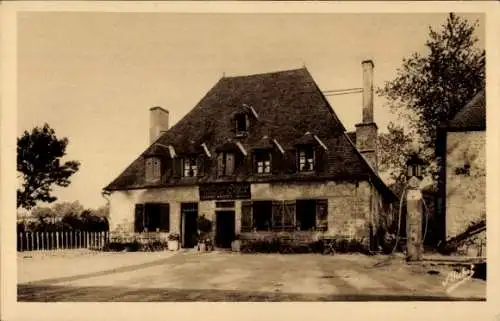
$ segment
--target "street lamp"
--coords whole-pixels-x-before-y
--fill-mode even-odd
[[[418,177],[416,178],[422,179],[422,167],[424,163],[424,161],[422,160],[417,152],[413,152],[409,157],[406,163],[407,169],[407,176],[409,180],[412,177]]]

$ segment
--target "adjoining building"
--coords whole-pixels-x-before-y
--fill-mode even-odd
[[[440,175],[439,198],[440,210],[444,239],[450,239],[465,231],[473,223],[486,219],[486,151],[486,114],[485,91],[482,90],[467,104],[459,111],[456,115],[442,130],[443,143],[441,147],[441,153],[444,158],[443,167]],[[485,239],[485,231],[479,238]]]
[[[217,247],[229,247],[236,234],[249,238],[287,232],[308,237],[316,233],[324,233],[352,238],[363,238],[372,248],[376,247],[376,232],[398,199],[377,175],[377,128],[373,116],[373,61],[363,61],[363,85],[362,121],[356,125],[356,131],[349,134],[306,68],[253,75],[221,78],[189,113],[172,127],[168,127],[169,112],[161,107],[151,107],[150,146],[132,162],[130,166],[105,188],[110,200],[110,231],[164,237],[171,233],[180,233],[182,247],[193,247],[196,243],[196,218],[202,215],[213,221],[214,240]]]

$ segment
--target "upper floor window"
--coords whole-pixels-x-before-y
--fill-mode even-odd
[[[310,147],[302,147],[298,149],[299,169],[300,172],[306,172],[315,170],[314,165],[314,150],[312,146]]]
[[[182,163],[183,161],[183,177],[196,177],[198,174],[198,169],[196,159],[195,157],[184,157]]]
[[[235,167],[235,154],[231,152],[222,152],[218,154],[217,159],[217,174],[219,177],[222,176],[232,175],[234,173]]]
[[[255,153],[255,168],[257,173],[260,174],[266,174],[271,172],[271,157],[270,152],[266,151],[264,152],[259,152]]]
[[[146,160],[145,168],[146,172],[146,181],[154,181],[160,179],[161,175],[161,160],[157,157],[148,157]]]
[[[246,113],[239,113],[241,114],[237,114],[234,119],[235,121],[235,127],[236,135],[244,135],[247,133],[249,125],[249,121],[248,116]]]

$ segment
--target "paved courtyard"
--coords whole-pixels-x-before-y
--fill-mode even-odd
[[[198,253],[194,251],[177,252],[137,253],[73,253],[49,255],[18,253],[18,301],[225,301],[365,301],[382,300],[387,301],[416,300],[484,300],[486,296],[486,281],[474,279],[468,280],[449,293],[443,284],[447,271],[429,273],[430,268],[419,265],[407,265],[400,259],[389,259],[383,256],[345,255],[326,256],[315,254],[293,255],[267,254],[242,254],[227,252]]]

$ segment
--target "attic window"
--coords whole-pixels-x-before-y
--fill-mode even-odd
[[[230,152],[222,152],[218,154],[217,159],[217,176],[221,177],[224,176],[232,175],[234,173],[235,167],[235,154]]]
[[[146,159],[145,170],[146,181],[150,182],[155,181],[160,179],[161,175],[161,160],[157,157],[149,157]]]
[[[309,172],[314,170],[314,150],[312,146],[303,146],[299,148],[298,149],[298,157],[299,171],[302,172]]]
[[[195,177],[198,175],[198,171],[196,159],[195,157],[186,157],[182,159],[183,165],[183,177]]]
[[[269,174],[271,171],[271,156],[269,151],[260,151],[255,153],[254,157],[255,163],[255,169],[258,174]]]
[[[236,134],[237,136],[242,135],[246,135],[249,125],[249,119],[247,114],[245,113],[240,113],[235,116],[235,126]]]

